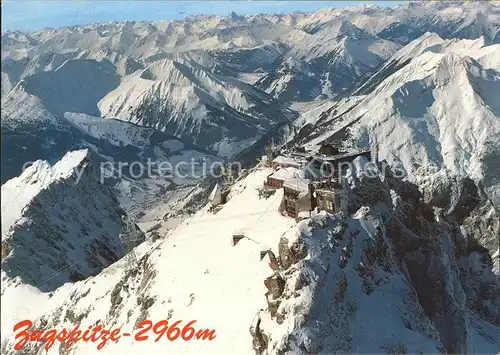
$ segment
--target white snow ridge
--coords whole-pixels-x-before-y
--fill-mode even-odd
[[[68,153],[52,167],[47,161],[37,161],[23,172],[19,177],[7,181],[2,187],[2,274],[17,283],[22,282],[33,286],[43,291],[53,291],[66,282],[75,281],[94,275],[126,254],[125,246],[120,234],[124,223],[121,218],[126,214],[119,206],[115,197],[109,188],[99,183],[90,160],[89,150],[81,150]],[[4,283],[2,290],[8,289],[10,281]],[[141,243],[140,239],[134,243]]]
[[[457,2],[429,1],[387,7],[367,5],[282,14],[189,16],[181,20],[112,22],[43,30],[34,32],[8,31],[2,33],[1,142],[2,146],[1,227],[1,353],[6,355],[171,354],[301,355],[324,354],[500,354],[500,100],[500,5],[491,1]],[[82,331],[119,330],[115,335],[101,333],[88,340],[63,336],[76,327]],[[22,345],[16,323],[32,321],[31,335]]]

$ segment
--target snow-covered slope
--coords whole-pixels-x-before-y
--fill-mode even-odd
[[[214,341],[139,341],[124,337],[98,351],[95,343],[78,342],[68,349],[56,342],[48,354],[139,353],[213,354],[408,353],[499,353],[499,302],[500,170],[499,41],[499,6],[492,2],[419,2],[384,9],[373,5],[321,10],[314,13],[230,16],[200,15],[178,21],[105,23],[29,32],[2,33],[2,183],[2,250],[2,354],[14,354],[12,327],[19,320],[32,319],[39,328],[87,327],[99,321],[105,328],[118,327],[134,335],[141,320],[197,321],[194,327],[215,329]],[[327,141],[343,148],[373,148],[382,173],[378,178],[364,179],[360,171],[350,174],[348,214],[314,213],[300,222],[279,214],[283,190],[265,199],[256,191],[273,169],[254,165],[271,142],[285,150],[315,145]],[[147,164],[221,161],[212,154],[237,160],[250,169],[249,175],[232,185],[228,203],[214,209],[205,204],[215,182],[212,178],[163,176]],[[144,241],[125,257],[124,230],[135,223],[144,231]],[[408,180],[395,179],[385,162],[405,164]],[[43,343],[28,342],[25,354],[42,354]],[[130,171],[131,162],[147,167],[137,179]],[[36,164],[21,174],[24,162],[39,160]],[[231,246],[233,234],[248,236]],[[124,209],[128,216],[126,223],[120,218]],[[195,176],[204,170],[196,164]]]
[[[320,105],[304,112],[294,121],[294,125],[298,127],[300,130],[297,138],[307,138],[310,131],[317,125],[324,125],[328,123],[328,121],[334,117],[347,113],[361,101],[364,99],[364,96],[350,96],[350,97],[342,99],[338,101],[327,101]]]
[[[255,85],[264,90],[271,95],[283,101],[304,100],[313,100],[321,95],[323,85],[321,78],[312,65],[293,57],[289,57],[283,61],[272,71],[268,74],[260,78],[256,81]]]
[[[490,318],[495,299],[487,297],[477,304],[474,293],[463,294],[476,282],[482,280],[488,290],[498,288],[498,281],[488,275],[469,277],[469,283],[463,284],[459,275],[468,275],[467,263],[474,259],[476,271],[485,264],[471,251],[463,251],[463,270],[459,267],[444,226],[432,221],[420,221],[414,210],[424,213],[418,198],[413,200],[410,186],[393,182],[394,192],[385,183],[353,186],[351,208],[359,211],[349,218],[321,214],[298,224],[277,212],[283,195],[281,189],[268,199],[259,199],[255,189],[272,170],[258,167],[233,187],[229,200],[216,215],[205,208],[170,232],[168,237],[136,248],[137,266],[123,260],[105,269],[100,275],[57,290],[48,300],[44,294],[35,294],[44,307],[24,309],[22,316],[34,320],[36,325],[45,322],[48,327],[70,327],[77,318],[83,327],[98,320],[105,327],[121,327],[122,331],[135,332],[139,321],[150,318],[153,322],[166,317],[171,322],[196,320],[195,327],[214,329],[217,337],[212,341],[169,341],[169,349],[177,354],[220,354],[235,348],[239,354],[263,353],[266,348],[273,354],[284,353],[387,351],[404,352],[438,352],[444,347],[449,351],[488,353],[495,351],[494,335],[499,329]],[[109,342],[99,353],[117,353],[158,352],[159,344],[152,341],[137,342],[123,336],[118,343]],[[409,248],[416,238],[424,238],[431,246],[422,249],[422,257],[432,260],[429,271],[419,276],[411,266],[420,251]],[[2,316],[6,331],[2,331],[4,353],[11,354],[12,339],[9,328],[21,316]],[[20,287],[6,289],[2,304],[27,296],[29,290]],[[260,251],[271,249],[277,257],[280,270],[276,275],[269,266],[270,255],[260,261]],[[77,342],[69,350],[75,354],[93,353],[97,344]],[[433,281],[446,291],[426,299],[425,291]],[[233,233],[243,233],[246,237],[232,247],[231,241]],[[348,266],[344,269],[337,263],[344,252],[348,259]],[[43,345],[32,342],[25,347],[34,353]],[[433,243],[445,243],[442,249],[433,249]],[[58,353],[58,347],[52,347],[49,353]],[[383,328],[376,320],[385,319]],[[438,232],[438,241],[431,241]],[[473,302],[476,308],[468,308]],[[230,319],[222,315],[232,314]]]
[[[99,115],[97,104],[101,98],[118,85],[120,80],[115,71],[115,67],[108,61],[103,61],[99,62],[91,60],[68,60],[53,71],[47,71],[26,77],[18,84],[23,87],[25,91],[40,98],[47,109],[55,115],[62,115],[66,112],[79,112],[91,115]]]
[[[108,327],[112,324],[121,325],[123,330],[132,332],[138,321],[149,318],[155,321],[166,318],[189,321],[196,318],[196,327],[216,329],[216,340],[209,342],[200,341],[187,343],[179,341],[169,343],[169,349],[177,354],[201,352],[219,354],[235,348],[242,354],[253,354],[251,335],[248,330],[256,311],[265,306],[265,288],[262,282],[269,271],[266,261],[259,261],[261,248],[270,247],[278,241],[282,233],[294,225],[293,220],[281,216],[277,210],[281,199],[280,192],[268,200],[260,200],[255,190],[269,172],[263,170],[252,174],[234,189],[229,204],[215,215],[208,211],[208,206],[192,218],[180,225],[165,238],[160,239],[153,245],[141,245],[136,250],[139,265],[128,271],[125,262],[116,263],[95,278],[78,283],[74,289],[63,288],[56,291],[50,300],[45,301],[62,310],[60,316],[51,315],[49,319],[61,327],[72,322],[66,315],[68,310],[81,318],[83,324],[100,318]],[[159,344],[153,341],[137,342],[123,338],[118,344],[110,344],[99,352],[133,354],[142,351],[157,352]],[[233,232],[245,227],[245,233],[260,244],[244,239],[235,247],[230,246]],[[95,345],[75,344],[77,353],[93,353]],[[37,318],[44,313],[51,314],[56,310],[47,307],[42,314],[32,308],[31,318]],[[7,297],[23,290],[11,288],[2,299],[5,307]],[[1,346],[8,351],[10,347],[5,343]],[[4,318],[2,323],[16,321]],[[231,314],[231,320],[222,315]],[[174,276],[182,269],[182,275]]]
[[[230,156],[254,142],[263,133],[277,123],[293,119],[296,115],[270,96],[250,85],[233,78],[220,76],[209,71],[189,58],[181,62],[164,59],[156,61],[144,69],[124,78],[120,86],[106,95],[100,102],[99,107],[103,117],[116,118],[160,130],[196,144],[217,151],[220,156]]]
[[[390,161],[401,160],[409,171],[414,171],[419,165],[434,165],[448,169],[453,173],[463,174],[484,182],[487,188],[496,187],[498,183],[495,177],[497,169],[494,157],[499,148],[498,138],[500,134],[500,110],[496,98],[500,88],[500,68],[486,69],[476,60],[452,50],[453,46],[449,46],[446,53],[427,51],[417,56],[405,66],[385,79],[355,107],[346,113],[331,117],[327,123],[318,125],[311,137],[315,137],[309,143],[316,143],[329,139],[345,145],[351,144],[367,147],[377,144],[379,157]]]
[[[52,167],[47,161],[37,160],[18,177],[10,180],[2,185],[2,273],[8,276],[9,280],[3,280],[2,294],[6,287],[21,283],[32,285],[44,291],[53,291],[67,282],[80,280],[97,273],[125,255],[127,250],[121,234],[125,224],[123,220],[126,216],[109,187],[99,183],[98,175],[91,163],[89,150],[81,150],[68,153]],[[145,240],[142,232],[138,232],[138,239],[131,242],[130,248]]]
[[[289,100],[310,100],[318,97],[331,98],[350,89],[355,82],[377,67],[399,49],[399,45],[372,35],[358,28],[346,21],[334,21],[323,25],[321,29],[309,35],[295,45],[284,55],[285,59],[276,70],[260,80],[257,85],[275,96]]]
[[[42,159],[54,164],[69,150],[87,148],[94,152],[92,156],[100,179],[114,188],[121,205],[125,210],[133,215],[146,212],[174,196],[171,207],[173,211],[181,211],[188,200],[181,202],[207,174],[202,164],[192,164],[186,174],[171,174],[179,163],[205,162],[207,168],[211,163],[220,159],[197,147],[178,140],[174,137],[153,129],[117,120],[99,118],[80,113],[68,113],[63,117],[52,115],[44,106],[41,100],[18,87],[10,92],[2,101],[2,182],[21,174],[24,164]],[[144,170],[142,174],[131,168],[131,164],[140,164]],[[170,167],[171,171],[158,171],[161,166]],[[179,188],[177,192],[173,187]]]
[[[250,48],[235,46],[229,48],[215,49],[208,52],[225,65],[229,65],[239,71],[244,73],[259,72],[263,73],[266,71],[271,69],[276,60],[288,50],[288,45],[284,44],[285,40],[286,39],[282,38],[277,42],[273,42],[264,45],[260,45]],[[305,33],[300,33],[305,36]]]
[[[386,78],[405,66],[412,60],[425,52],[440,53],[444,54],[451,52],[464,56],[469,56],[479,61],[485,69],[496,69],[500,68],[499,58],[496,54],[500,48],[500,44],[488,45],[484,36],[477,39],[469,40],[460,39],[444,40],[438,35],[434,33],[427,32],[404,47],[387,60],[382,67],[367,80],[355,90],[354,94],[364,94],[369,93]]]
[[[337,21],[346,20],[363,29],[382,38],[392,40],[405,44],[429,31],[434,32],[445,38],[467,38],[471,39],[486,36],[489,43],[498,43],[499,39],[500,19],[500,7],[496,1],[473,1],[469,2],[455,1],[421,1],[393,7],[381,7],[374,5],[366,5],[359,7],[354,6],[341,9],[326,9],[320,10],[298,21],[296,26],[307,31],[315,31],[331,21]]]
[[[3,72],[1,72],[1,95],[2,97],[9,92],[12,88],[12,82],[9,78],[7,74]]]

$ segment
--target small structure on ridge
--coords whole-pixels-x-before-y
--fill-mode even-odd
[[[315,201],[313,198],[312,184],[309,180],[301,178],[286,179],[283,185],[284,192],[282,204],[280,208],[281,212],[285,212],[289,217],[297,218],[300,212],[310,212],[315,206]]]
[[[296,177],[298,173],[298,169],[291,167],[286,168],[282,168],[268,175],[266,181],[264,181],[264,187],[272,189],[277,189],[282,188],[283,184],[286,179]]]
[[[281,155],[277,157],[272,161],[272,162],[274,166],[279,166],[282,168],[292,167],[299,168],[301,167],[301,163],[290,157],[289,157]]]
[[[321,210],[326,211],[330,213],[346,212],[348,204],[348,194],[347,189],[340,184],[336,181],[326,181],[315,184],[314,189],[314,193],[316,201],[317,207]]]

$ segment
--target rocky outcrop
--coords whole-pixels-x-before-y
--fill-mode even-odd
[[[281,276],[277,275],[275,275],[268,277],[264,282],[264,283],[268,290],[268,294],[267,292],[266,295],[267,297],[271,296],[274,300],[280,297],[282,294],[284,290],[285,282]]]
[[[279,249],[279,260],[282,268],[286,270],[292,265],[297,263],[307,255],[307,251],[304,245],[301,245],[299,240],[295,241],[289,246],[289,240],[286,238],[281,238],[278,249]]]
[[[269,343],[269,339],[267,335],[262,331],[260,327],[261,323],[261,312],[259,311],[256,316],[252,325],[249,330],[253,340],[252,343],[253,348],[258,355],[263,354],[267,348]]]
[[[415,184],[394,178],[389,169],[386,174],[375,179],[362,178],[355,180],[349,194],[351,217],[321,213],[297,224],[299,237],[283,236],[278,247],[284,287],[275,287],[278,298],[268,301],[270,320],[260,314],[259,334],[266,336],[266,342],[259,341],[258,354],[264,346],[269,353],[352,353],[373,352],[396,353],[468,353],[493,351],[498,345],[494,337],[498,326],[500,304],[496,296],[500,290],[500,278],[492,273],[492,263],[488,250],[465,231],[462,224],[480,204],[473,184],[465,179],[459,187],[453,186],[447,191],[458,191],[456,198],[450,199],[445,190],[431,198]],[[382,327],[368,326],[376,319],[379,312],[385,320]],[[270,322],[290,327],[275,334]],[[440,216],[435,211],[445,211]]]
[[[445,171],[433,171],[422,168],[417,173],[417,182],[422,192],[423,201],[432,206],[437,217],[445,220],[461,231],[464,237],[462,242],[471,250],[482,247],[487,249],[491,256],[498,249],[498,238],[500,234],[500,210],[492,201],[481,183],[473,181],[469,178],[453,175]]]

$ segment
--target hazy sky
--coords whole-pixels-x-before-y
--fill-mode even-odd
[[[326,7],[342,7],[365,4],[377,4],[381,6],[397,5],[406,1],[263,1],[126,1],[109,0],[105,1],[91,0],[73,1],[2,0],[1,4],[2,8],[2,32],[8,30],[36,30],[48,27],[54,28],[82,24],[132,20],[157,20],[180,19],[188,15],[201,14],[227,14],[233,11],[239,14],[270,13],[283,13],[295,11],[302,11],[307,12]]]

